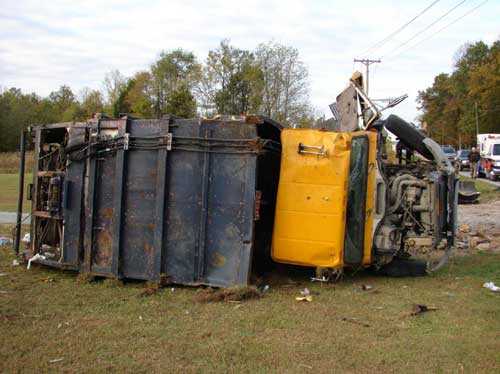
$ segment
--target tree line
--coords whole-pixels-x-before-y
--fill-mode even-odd
[[[201,62],[192,52],[181,49],[163,51],[150,67],[127,78],[117,70],[109,72],[104,78],[102,90],[85,88],[77,96],[69,86],[62,86],[45,97],[32,93],[26,94],[16,87],[0,90],[0,152],[16,150],[21,129],[31,124],[42,124],[86,120],[96,113],[102,113],[114,117],[126,114],[141,118],[158,118],[168,113],[180,117],[211,116],[218,114],[238,115],[248,113],[266,115],[285,125],[303,125],[313,120],[314,112],[309,101],[309,86],[308,71],[296,48],[273,42],[262,43],[253,51],[237,48],[224,39],[215,49],[209,51],[205,61]]]
[[[457,53],[455,57],[454,70],[449,74],[439,74],[435,78],[432,86],[419,92],[417,100],[422,111],[421,122],[425,125],[430,136],[443,144],[451,144],[457,146],[474,146],[476,141],[476,130],[480,133],[500,133],[500,41],[496,40],[490,47],[482,41],[464,45]]]

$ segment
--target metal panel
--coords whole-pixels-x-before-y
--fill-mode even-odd
[[[78,147],[79,160],[86,148],[86,160],[70,162],[65,173],[67,188],[63,209],[65,226],[64,231],[65,255],[63,265],[80,265],[80,270],[94,275],[159,281],[163,278],[173,283],[225,286],[247,283],[250,276],[253,250],[256,236],[254,223],[258,157],[269,150],[279,154],[279,125],[256,117],[242,121],[162,119],[156,120],[138,120],[125,117],[117,120],[103,119],[91,121],[82,128],[89,133],[87,144],[81,139],[71,147]],[[262,199],[274,206],[278,172],[272,171],[279,166],[278,155],[267,164],[261,183],[266,183]],[[261,227],[259,247],[269,247],[273,221]],[[276,144],[272,147],[265,145],[272,139]],[[270,138],[264,142],[258,135]],[[265,216],[270,216],[266,207]]]

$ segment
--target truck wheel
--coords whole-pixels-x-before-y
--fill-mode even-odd
[[[405,146],[410,149],[413,149],[429,160],[433,160],[434,158],[431,152],[430,152],[422,141],[427,137],[423,134],[416,128],[396,115],[390,115],[385,121],[385,126],[387,130],[388,130],[400,139]]]

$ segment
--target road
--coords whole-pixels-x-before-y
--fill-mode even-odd
[[[492,181],[486,178],[478,178],[478,180],[488,183],[500,188],[500,181]],[[461,176],[470,177],[470,171],[461,171],[460,174]]]
[[[0,212],[0,224],[15,224],[16,222],[17,213],[13,212]],[[29,224],[30,222],[30,218],[26,218],[30,215],[28,213],[24,213],[23,215],[23,219],[25,219],[22,224]]]

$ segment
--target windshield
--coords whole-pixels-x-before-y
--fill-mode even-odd
[[[455,153],[455,151],[453,147],[446,146],[442,147],[442,148],[445,154],[446,153],[450,153],[448,154]]]
[[[500,154],[500,144],[494,144],[492,150],[492,155],[497,156],[499,156]]]
[[[467,158],[469,156],[470,152],[469,150],[461,150],[461,152],[460,150],[458,154],[459,156],[460,157]]]

